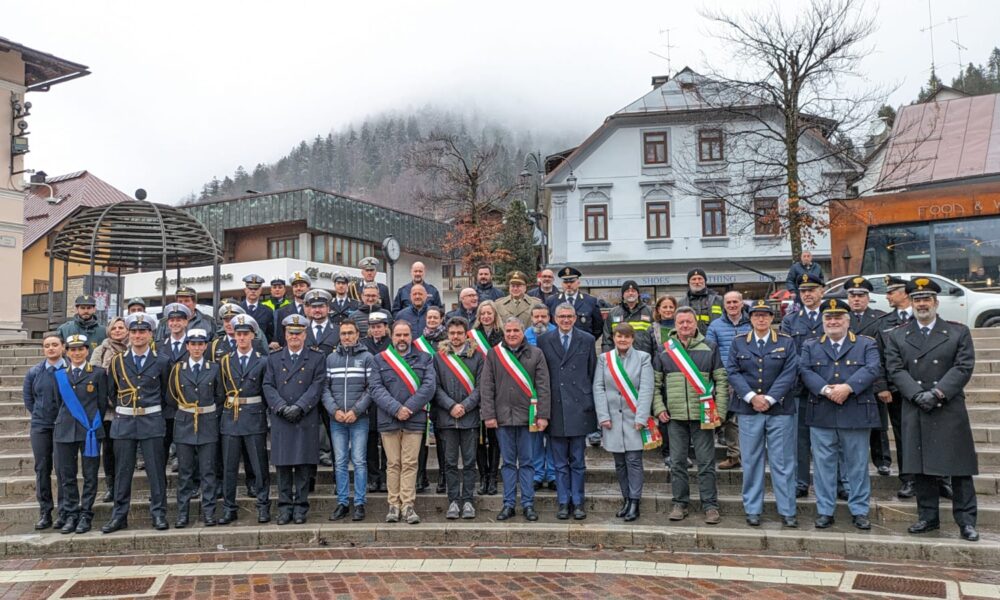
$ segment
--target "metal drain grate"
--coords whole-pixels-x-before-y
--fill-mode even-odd
[[[115,578],[100,580],[91,580],[81,581],[73,585],[61,595],[61,598],[77,598],[142,595],[147,593],[155,581],[156,577],[144,577],[142,578]]]
[[[903,595],[912,597],[931,598],[939,598],[944,599],[948,597],[947,588],[945,581],[919,579],[903,577],[885,576],[866,574],[858,574],[854,580],[852,591],[856,591]]]

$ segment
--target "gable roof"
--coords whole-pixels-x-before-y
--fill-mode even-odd
[[[1000,175],[1000,94],[990,94],[910,105],[902,108],[897,116],[876,189],[881,191],[960,180]]]
[[[53,85],[91,74],[87,66],[64,59],[23,45],[6,38],[0,37],[0,52],[19,52],[25,65],[25,85],[29,91],[47,91]]]
[[[41,185],[32,185],[25,198],[23,214],[26,228],[24,235],[23,249],[26,249],[51,231],[81,208],[107,205],[131,199],[129,196],[87,171],[80,171],[46,179],[46,183],[52,186],[53,196],[61,200],[56,204],[49,204],[49,189]]]

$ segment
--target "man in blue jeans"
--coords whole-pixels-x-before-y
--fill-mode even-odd
[[[359,330],[354,320],[347,320],[340,323],[338,348],[327,357],[326,364],[327,379],[323,394],[323,403],[330,417],[331,437],[335,459],[335,482],[338,504],[330,518],[331,522],[344,519],[349,514],[349,460],[354,469],[354,504],[353,521],[362,521],[365,517],[367,482],[367,444],[369,428],[368,410],[371,400],[367,392],[368,382],[374,370],[374,358],[359,341]]]

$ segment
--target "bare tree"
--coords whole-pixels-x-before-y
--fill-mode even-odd
[[[844,195],[847,182],[858,175],[861,166],[850,156],[863,131],[871,123],[889,92],[884,89],[848,85],[850,80],[859,78],[859,63],[871,50],[865,45],[875,30],[874,17],[865,13],[862,0],[814,0],[793,16],[775,6],[733,15],[720,11],[702,11],[716,28],[715,34],[730,50],[727,73],[711,71],[701,95],[706,104],[719,108],[725,119],[726,159],[717,169],[727,175],[732,184],[720,185],[710,168],[700,167],[697,181],[692,182],[698,194],[721,197],[752,224],[761,223],[773,234],[776,229],[789,238],[793,255],[800,254],[804,244],[829,225],[825,204]],[[769,200],[784,197],[783,205]]]

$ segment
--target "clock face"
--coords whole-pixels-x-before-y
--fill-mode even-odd
[[[396,262],[400,256],[400,246],[398,241],[393,237],[387,237],[383,243],[383,249],[389,261]]]

